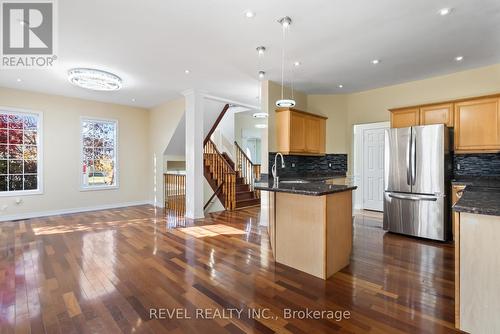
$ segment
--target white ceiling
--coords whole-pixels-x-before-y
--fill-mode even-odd
[[[289,36],[289,63],[299,59],[302,63],[295,73],[296,88],[309,93],[347,93],[454,72],[500,62],[500,1],[496,0],[358,0],[354,1],[328,0],[210,0],[140,0],[59,0],[59,39],[58,66],[51,70],[0,70],[0,86],[4,86],[117,103],[149,107],[179,96],[181,91],[190,88],[204,89],[212,94],[252,105],[257,104],[258,86],[257,71],[265,70],[268,79],[280,81],[281,28],[276,20],[286,14],[294,19]],[[70,85],[66,78],[66,70],[73,67],[93,67],[113,72],[124,78],[124,87],[120,92],[107,93],[86,91]],[[255,47],[265,45],[268,51],[262,60],[257,58]],[[450,16],[441,17],[436,12],[443,7],[454,7]],[[252,19],[247,19],[243,14],[249,8],[258,14]],[[374,57],[382,60],[378,66],[369,64]],[[464,62],[454,62],[454,56],[464,55]],[[342,90],[337,87],[340,82],[345,86]],[[192,72],[186,76],[184,69],[188,69]]]

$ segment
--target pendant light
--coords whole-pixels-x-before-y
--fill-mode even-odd
[[[286,36],[286,32],[290,25],[291,25],[292,21],[290,17],[286,16],[277,21],[282,25],[282,40],[283,44],[282,49],[282,53],[281,76],[281,99],[276,102],[276,106],[282,108],[289,108],[294,107],[296,103],[294,99],[284,99],[284,83],[285,61],[285,56]]]

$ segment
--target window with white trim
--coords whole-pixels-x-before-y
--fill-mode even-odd
[[[41,191],[41,165],[40,152],[41,124],[40,115],[36,113],[0,110],[0,195],[13,195],[25,193],[35,193]]]
[[[117,122],[112,120],[106,120],[86,118],[82,118],[81,124],[82,156],[82,189],[103,189],[117,186]]]

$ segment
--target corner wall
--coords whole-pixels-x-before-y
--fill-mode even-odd
[[[149,117],[147,109],[138,108],[53,95],[44,94],[13,89],[0,88],[0,106],[38,111],[43,113],[43,194],[24,196],[17,195],[0,197],[0,220],[4,220],[58,213],[136,204],[145,204],[149,199],[148,179],[150,166],[148,153],[149,139],[147,134],[149,130]],[[80,191],[81,171],[81,137],[80,120],[82,116],[116,119],[118,123],[118,151],[119,189]],[[21,204],[16,204],[16,198],[21,199]]]

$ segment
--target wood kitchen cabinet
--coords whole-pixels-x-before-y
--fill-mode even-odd
[[[287,154],[308,155],[325,155],[326,117],[309,113],[291,108],[281,108],[276,110],[277,147],[277,151]]]
[[[448,127],[454,127],[454,112],[452,103],[445,103],[447,104],[442,104],[420,107],[420,125],[444,124]]]
[[[444,104],[428,105],[427,106],[396,109],[391,110],[391,128],[400,128],[421,125],[440,124],[444,124],[449,127],[453,127],[454,120],[453,105],[452,103],[448,103]]]
[[[500,110],[499,106],[500,98],[495,97],[493,98],[487,98],[464,101],[455,104],[455,128],[454,132],[455,152],[460,153],[479,153],[488,151],[495,152],[500,151]]]
[[[397,109],[391,110],[391,117],[390,119],[392,128],[401,128],[414,126],[420,124],[420,113],[418,108],[405,108],[403,109]]]
[[[454,277],[455,275],[455,311],[454,309],[455,317],[455,327],[460,329],[460,214],[457,212],[452,212],[452,226],[454,246],[455,252],[454,257],[455,269]],[[452,206],[460,199],[465,188],[465,185],[452,185]]]

